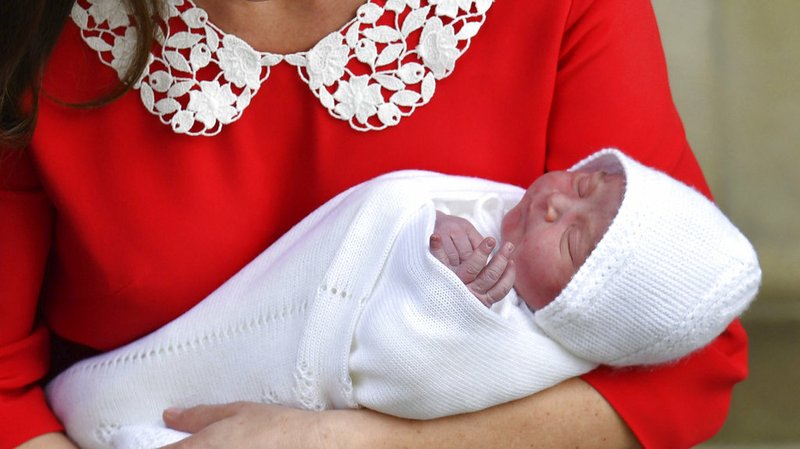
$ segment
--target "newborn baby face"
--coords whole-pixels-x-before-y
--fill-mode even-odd
[[[508,212],[502,221],[501,236],[503,241],[513,243],[515,248],[510,257],[517,265],[514,287],[529,307],[538,310],[556,298],[589,255],[610,225],[622,201],[625,183],[623,174],[611,174],[600,171],[558,171],[547,173],[537,179],[528,189],[519,203]]]

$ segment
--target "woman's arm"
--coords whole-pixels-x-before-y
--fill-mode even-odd
[[[726,415],[732,388],[746,373],[746,337],[737,322],[708,348],[679,363],[657,369],[623,371],[597,370],[584,377],[587,381],[574,379],[530,397],[479,412],[428,421],[407,421],[363,410],[314,413],[253,404],[243,404],[195,408],[166,420],[172,427],[198,433],[173,448],[213,447],[212,440],[228,447],[237,437],[237,428],[278,447],[349,448],[497,447],[512,448],[621,448],[638,446],[688,448],[716,433]],[[665,62],[651,4],[646,0],[573,0],[564,30],[547,134],[548,170],[564,169],[601,147],[618,147],[647,166],[654,166],[708,194],[708,189],[684,134],[683,128],[670,94]]]
[[[462,449],[496,447],[501,446],[506,449],[591,448],[638,448],[638,443],[617,414],[596,391],[580,379],[572,379],[552,388],[520,400],[500,405],[483,411],[426,421],[400,419],[364,409],[317,412],[302,411],[283,407],[250,403],[240,403],[215,406],[200,406],[177,413],[165,413],[165,421],[169,427],[197,434],[167,448],[182,449],[217,447],[246,447],[249,442],[258,441],[259,446],[285,449],[302,448],[329,449],[457,448]]]
[[[14,447],[37,435],[61,430],[61,426],[47,406],[43,391],[35,384],[46,374],[49,350],[49,334],[46,328],[36,325],[37,305],[52,233],[52,211],[49,201],[41,189],[29,153],[6,151],[0,146],[0,449]]]
[[[78,449],[63,433],[47,433],[34,438],[17,447],[17,449]]]
[[[596,391],[580,379],[572,379],[552,388],[520,400],[500,405],[480,412],[455,416],[429,421],[405,422],[380,415],[370,416],[377,426],[387,426],[382,434],[367,435],[364,447],[407,448],[419,447],[448,448],[476,448],[499,447],[510,449],[534,447],[538,449],[579,447],[583,449],[602,448],[639,448],[636,440],[616,413]],[[386,442],[386,432],[394,433],[395,437]]]

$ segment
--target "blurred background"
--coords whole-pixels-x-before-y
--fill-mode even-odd
[[[750,337],[750,378],[735,389],[731,412],[723,431],[701,449],[800,448],[800,157],[800,0],[653,0],[668,61],[673,95],[686,127],[687,134],[707,177],[718,204],[751,240],[758,251],[763,272],[763,287],[756,302],[742,319]]]

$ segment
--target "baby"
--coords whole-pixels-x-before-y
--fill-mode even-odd
[[[164,445],[187,435],[164,428],[159,416],[164,408],[242,400],[269,402],[310,409],[366,407],[398,416],[422,419],[468,412],[529,395],[604,364],[622,366],[670,362],[706,345],[749,305],[759,287],[760,271],[752,246],[710,201],[692,189],[613,150],[603,150],[564,172],[552,172],[539,178],[527,191],[490,181],[420,172],[403,172],[382,176],[343,193],[318,209],[192,310],[150,335],[124,347],[76,364],[48,385],[48,398],[72,438],[83,448],[140,448]],[[465,215],[490,237],[484,238],[470,222],[437,210],[455,211],[461,203],[477,205]],[[499,238],[501,247],[489,258]]]
[[[489,306],[506,296],[513,286],[532,310],[538,310],[550,303],[567,284],[605,233],[621,204],[625,188],[625,180],[622,174],[583,170],[549,172],[539,178],[528,188],[521,201],[506,214],[502,222],[502,238],[504,243],[494,258],[486,264],[495,246],[495,238],[489,237],[483,238],[468,220],[437,211],[434,233],[430,239],[431,253],[440,261],[454,271],[480,301]],[[518,277],[516,267],[520,268]]]
[[[674,361],[705,345],[723,329],[717,327],[728,319],[714,323],[712,317],[739,315],[754,297],[760,281],[760,271],[753,248],[711,202],[696,191],[658,171],[643,166],[617,150],[603,150],[567,170],[550,172],[538,178],[501,220],[501,246],[490,259],[497,241],[492,237],[483,237],[468,220],[437,211],[434,233],[430,237],[430,252],[454,273],[485,306],[492,306],[504,298],[523,303],[526,309],[539,312],[532,318],[542,330],[575,354],[598,363],[616,366],[653,364]]]

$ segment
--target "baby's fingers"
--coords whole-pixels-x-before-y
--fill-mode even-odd
[[[507,242],[501,249],[478,274],[475,278],[468,286],[475,296],[479,298],[484,304],[489,305],[502,299],[511,289],[515,280],[515,266],[509,258],[514,246]]]
[[[444,264],[452,269],[460,264],[461,257],[452,238],[447,235],[442,236],[442,234],[434,233],[431,237],[431,245],[436,244],[437,250],[437,254],[433,255]],[[431,246],[431,251],[434,252],[434,247]],[[436,242],[433,241],[434,236],[436,236]]]
[[[441,236],[437,234],[431,234],[429,241],[429,246],[431,254],[438,260],[447,266],[450,266],[450,262],[443,243]]]
[[[501,300],[510,292],[513,287],[515,280],[515,265],[512,260],[508,260],[506,267],[497,283],[493,286],[483,295],[477,298],[488,307]]]
[[[493,249],[496,244],[495,238],[487,237],[480,242],[470,256],[465,259],[455,270],[455,272],[459,279],[466,284],[472,283],[485,267]]]

